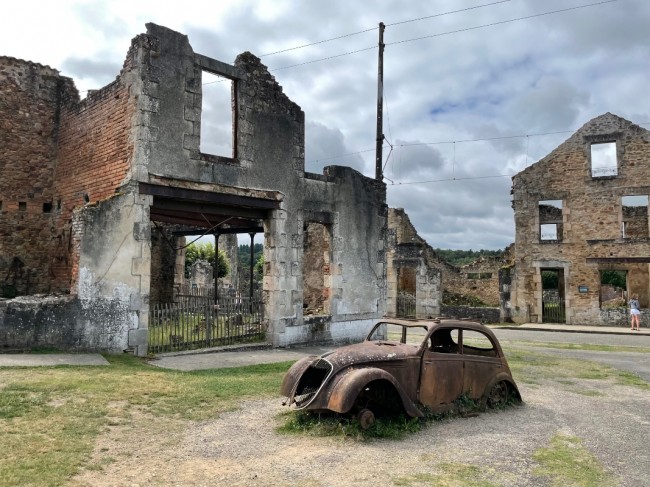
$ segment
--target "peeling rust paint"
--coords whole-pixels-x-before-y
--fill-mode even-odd
[[[450,409],[457,398],[463,395],[487,405],[495,405],[510,398],[522,399],[498,340],[490,329],[478,323],[446,319],[437,319],[430,321],[408,321],[385,319],[377,323],[366,340],[358,344],[346,346],[319,356],[306,357],[295,363],[284,377],[280,392],[287,398],[283,404],[310,411],[329,411],[362,415],[368,423],[370,416],[368,409],[373,413],[401,410],[413,417],[422,416],[425,407],[437,413]],[[377,339],[388,326],[402,333]],[[420,333],[418,342],[407,342],[407,334]]]

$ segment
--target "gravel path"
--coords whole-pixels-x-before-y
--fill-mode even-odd
[[[614,385],[610,382],[591,380],[566,384],[551,382],[533,386],[519,385],[527,404],[499,412],[487,412],[473,418],[460,418],[438,422],[402,440],[356,441],[351,439],[280,435],[274,430],[283,420],[280,399],[245,402],[240,409],[203,423],[161,421],[132,414],[130,423],[114,425],[98,442],[94,455],[95,465],[101,465],[101,470],[87,470],[72,480],[72,485],[97,486],[287,486],[393,486],[397,480],[420,474],[436,475],[448,464],[472,465],[480,468],[481,478],[503,486],[542,486],[551,484],[535,475],[533,453],[539,448],[548,446],[551,438],[558,433],[578,436],[622,486],[640,487],[649,485],[650,462],[647,440],[650,436],[650,394],[638,389]],[[596,390],[604,395],[590,397],[583,392]],[[426,485],[412,480],[411,486]]]

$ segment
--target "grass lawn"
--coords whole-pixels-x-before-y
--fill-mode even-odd
[[[237,407],[242,399],[277,396],[282,378],[291,363],[285,363],[192,372],[178,372],[154,367],[134,356],[107,356],[111,366],[81,367],[64,366],[31,368],[0,368],[0,486],[31,485],[60,486],[73,475],[89,460],[96,438],[108,424],[128,418],[114,417],[116,409],[125,416],[134,408],[153,417],[198,420],[213,418],[221,412]],[[117,409],[111,406],[122,402],[125,406]]]

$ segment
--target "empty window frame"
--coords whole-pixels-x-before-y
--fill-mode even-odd
[[[492,277],[492,273],[484,272],[480,273],[467,273],[467,279],[491,279]]]
[[[235,135],[234,131],[233,96],[233,80],[202,70],[201,126],[200,137],[200,149],[201,153],[230,158],[235,157],[234,148]]]
[[[545,242],[557,242],[562,240],[563,231],[562,208],[563,207],[562,200],[541,200],[538,205],[539,219],[540,241]]]
[[[621,229],[621,235],[623,239],[646,238],[649,236],[648,215],[648,195],[631,195],[621,197],[622,222]]]
[[[618,172],[617,154],[616,147],[616,142],[606,142],[604,143],[592,143],[590,147],[591,153],[591,176],[595,178],[600,177],[607,177],[616,176]]]
[[[601,308],[625,308],[627,305],[627,289],[628,273],[626,270],[606,269],[599,270],[600,278],[600,290],[599,295]]]

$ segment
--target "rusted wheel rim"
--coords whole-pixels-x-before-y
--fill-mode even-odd
[[[487,402],[490,407],[501,407],[505,405],[507,401],[508,397],[508,384],[504,381],[500,381],[494,385],[490,391]]]
[[[368,429],[375,421],[375,415],[371,410],[363,408],[357,415],[361,428],[364,430]]]

